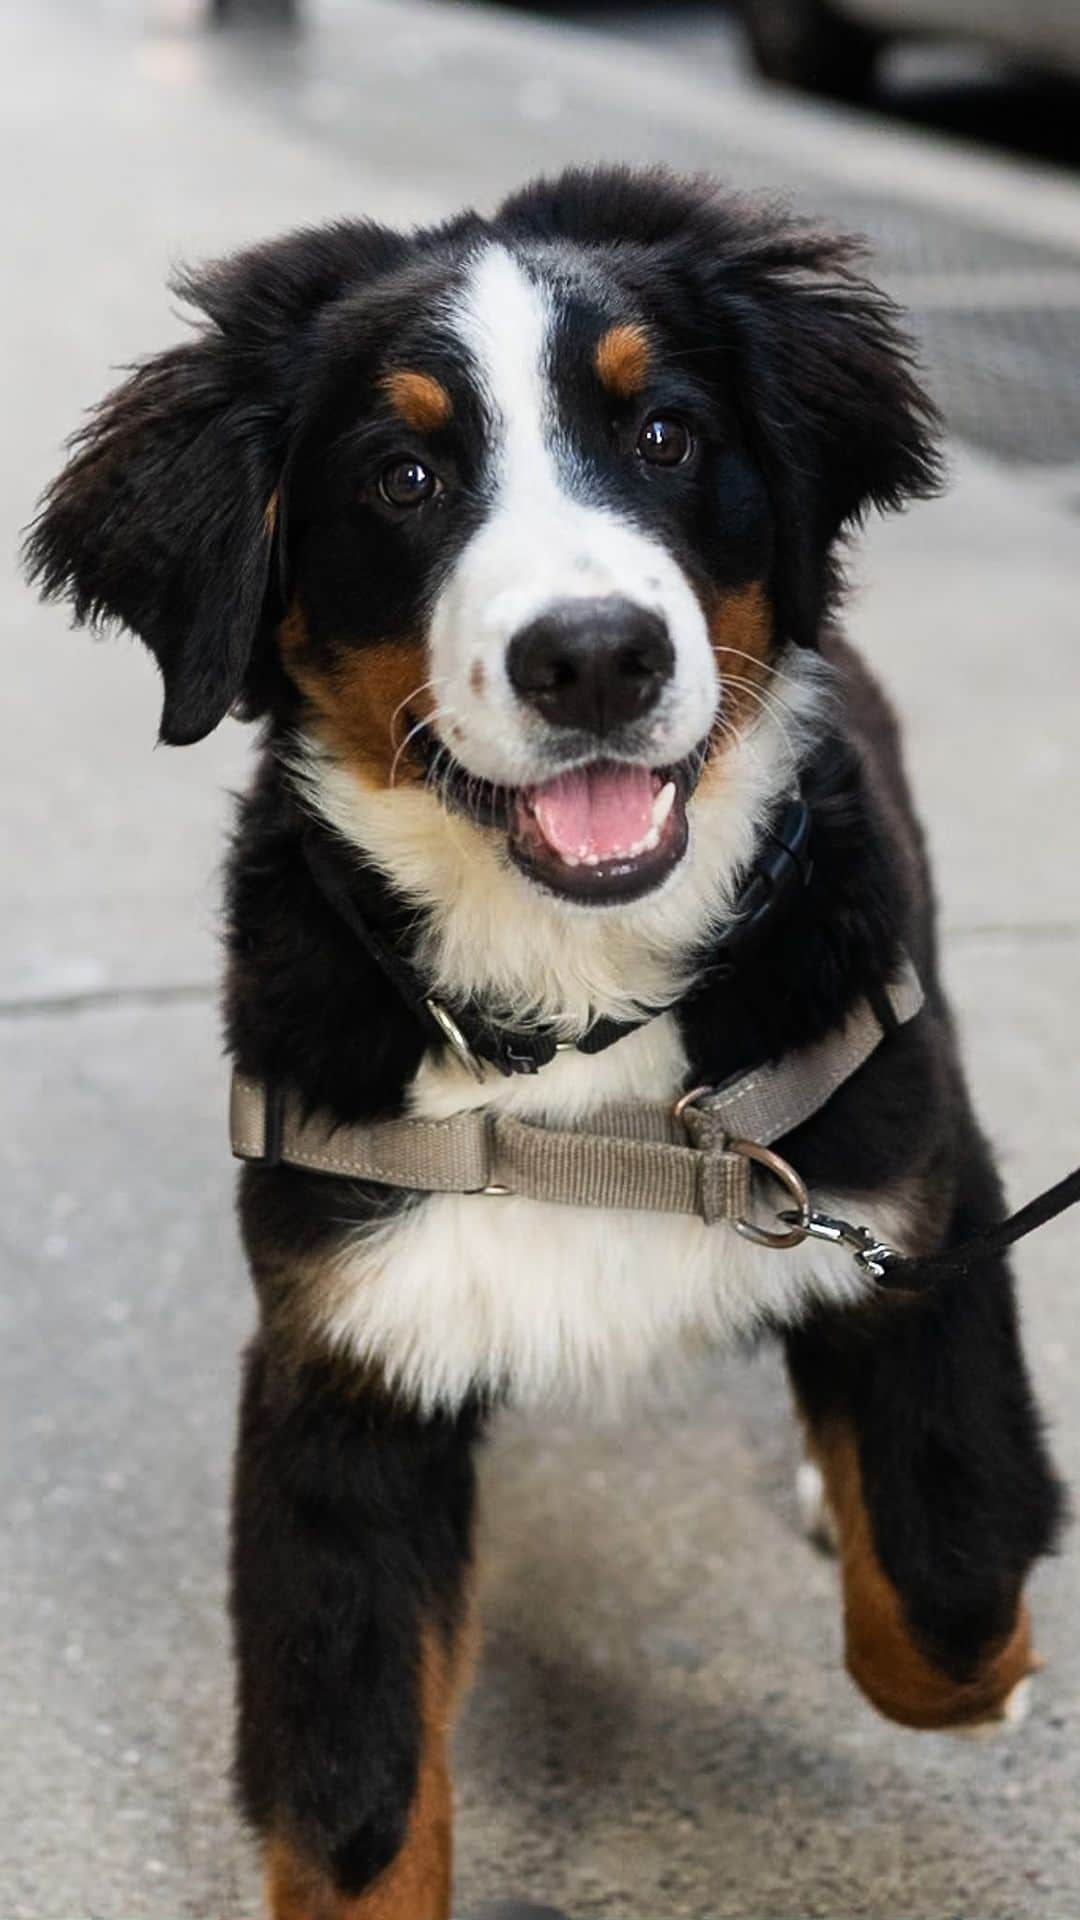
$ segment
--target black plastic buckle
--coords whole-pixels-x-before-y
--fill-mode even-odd
[[[724,945],[730,950],[751,946],[763,930],[765,922],[788,901],[795,891],[808,885],[813,871],[813,861],[809,854],[812,814],[804,801],[798,800],[790,803],[774,827],[767,829],[767,842],[754,866],[751,879],[739,899],[737,921]]]
[[[507,1045],[503,1050],[503,1057],[506,1063],[506,1070],[509,1074],[536,1075],[540,1068],[540,1063],[533,1055],[520,1052]]]
[[[498,1064],[505,1074],[534,1076],[555,1057],[557,1049],[555,1041],[549,1036],[537,1034],[532,1036],[512,1035],[499,1035],[497,1040]]]

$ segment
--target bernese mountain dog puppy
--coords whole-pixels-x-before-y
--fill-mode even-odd
[[[853,1216],[909,1254],[931,1253],[1002,1217],[1002,1190],[971,1109],[935,956],[931,888],[887,702],[835,627],[840,542],[870,508],[894,509],[936,486],[935,423],[890,302],[861,278],[851,244],[695,181],[615,170],[571,173],[513,195],[490,220],[471,213],[408,236],[354,220],[260,246],[180,282],[205,319],[194,336],[139,367],[90,420],[29,535],[31,572],[83,620],[123,622],[149,645],[164,677],[163,740],[197,742],[231,711],[262,721],[259,769],[239,811],[228,880],[227,1043],[240,1074],[342,1130],[398,1116],[435,1121],[476,1108],[573,1131],[610,1103],[669,1102],[826,1042],[860,1001],[882,1010],[881,1045],[777,1145],[824,1209]],[[879,1293],[843,1247],[813,1237],[781,1250],[692,1215],[488,1192],[416,1190],[292,1160],[265,1147],[241,1171],[240,1213],[261,1315],[246,1367],[235,1478],[233,1562],[240,1803],[263,1845],[273,1920],[442,1920],[450,1906],[449,1723],[469,1659],[475,1446],[499,1405],[610,1404],[687,1356],[760,1332],[783,1341],[810,1465],[840,1556],[848,1668],[877,1709],[912,1728],[965,1728],[1014,1715],[1032,1665],[1024,1576],[1052,1544],[1060,1503],[1021,1353],[1009,1270],[997,1259],[909,1298]],[[802,819],[798,882],[741,943],[748,888],[793,804]],[[884,995],[907,955],[926,995],[916,1017],[890,1021]]]

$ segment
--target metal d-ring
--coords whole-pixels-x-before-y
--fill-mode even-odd
[[[479,1084],[485,1081],[485,1068],[473,1051],[457,1023],[445,1008],[435,998],[429,998],[424,1002],[428,1012],[441,1031],[458,1061]]]
[[[771,1230],[744,1219],[737,1219],[732,1223],[739,1234],[753,1243],[778,1250],[793,1248],[806,1239],[810,1231],[811,1209],[808,1191],[799,1174],[780,1156],[767,1147],[747,1140],[729,1137],[724,1144],[724,1150],[738,1154],[761,1166],[777,1180],[795,1202],[795,1224],[783,1233]]]
[[[672,1116],[675,1121],[681,1123],[686,1109],[693,1105],[702,1097],[713,1090],[707,1085],[702,1084],[689,1089],[676,1099],[672,1107]]]

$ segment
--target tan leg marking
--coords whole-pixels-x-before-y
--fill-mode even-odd
[[[836,1524],[843,1589],[847,1670],[870,1701],[885,1716],[907,1726],[925,1730],[957,1727],[1004,1718],[1005,1703],[1015,1687],[1034,1669],[1028,1611],[1021,1602],[1012,1632],[989,1652],[975,1677],[962,1683],[935,1667],[917,1644],[905,1620],[900,1597],[878,1560],[864,1499],[856,1443],[851,1429],[835,1421],[815,1431],[811,1451],[824,1476],[829,1506]]]
[[[341,646],[329,662],[317,657],[310,643],[302,611],[295,606],[279,628],[279,644],[286,671],[307,699],[318,730],[331,750],[371,785],[421,785],[426,774],[422,760],[404,745],[411,726],[432,713],[435,702],[428,682],[430,671],[425,643],[409,636],[350,648]]]
[[[427,1631],[422,1642],[420,1680],[421,1747],[416,1788],[403,1843],[396,1857],[360,1895],[342,1894],[327,1874],[282,1834],[269,1842],[266,1855],[266,1898],[270,1920],[450,1920],[452,1885],[452,1790],[447,1751],[456,1697],[466,1682],[471,1662],[471,1629],[467,1624],[458,1633],[450,1650],[435,1631]]]

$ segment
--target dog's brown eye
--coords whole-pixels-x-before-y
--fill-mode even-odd
[[[392,506],[407,508],[419,506],[436,494],[440,485],[435,474],[418,460],[405,459],[391,462],[382,471],[378,484],[381,497]]]
[[[677,418],[657,415],[649,418],[642,427],[637,440],[637,451],[640,457],[649,464],[666,467],[674,467],[682,464],[690,457],[694,444],[689,428]]]

